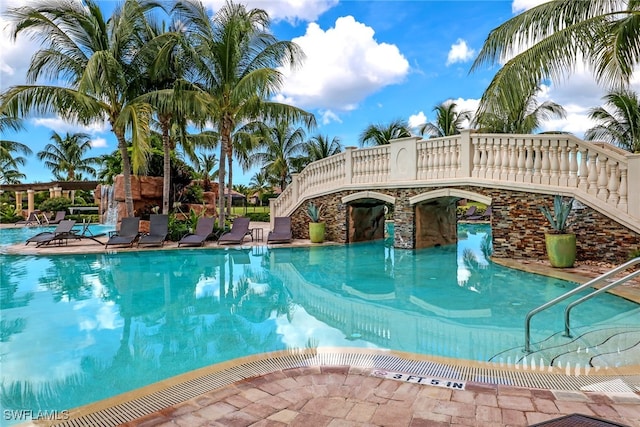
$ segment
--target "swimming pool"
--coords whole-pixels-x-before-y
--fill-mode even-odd
[[[523,347],[523,322],[526,312],[576,285],[569,282],[507,269],[487,261],[490,228],[485,225],[460,225],[458,245],[412,251],[395,249],[383,241],[342,246],[321,246],[306,248],[195,249],[51,256],[17,256],[0,253],[2,389],[2,405],[4,409],[63,410],[102,399],[208,365],[248,355],[286,349],[317,347],[390,349],[406,352],[479,361],[501,360],[504,351]],[[576,330],[587,324],[613,324],[621,327],[638,326],[638,304],[604,294],[573,311],[572,324]],[[533,318],[532,337],[535,342],[563,329],[561,306]]]

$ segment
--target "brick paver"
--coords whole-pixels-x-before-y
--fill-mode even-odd
[[[311,367],[296,369],[245,380],[127,423],[126,427],[161,426],[248,426],[261,427],[294,426],[310,427],[323,426],[388,426],[399,427],[480,426],[484,427],[525,426],[576,413],[597,417],[630,426],[640,426],[640,393],[609,394],[601,392],[557,391],[521,388],[480,383],[467,383],[466,390],[453,390],[427,385],[406,383],[370,376],[367,370],[340,367],[329,369]]]

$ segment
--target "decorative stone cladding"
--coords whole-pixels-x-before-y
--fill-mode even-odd
[[[415,248],[415,206],[410,206],[409,199],[414,196],[442,188],[456,188],[492,197],[492,214],[491,221],[493,241],[493,256],[497,258],[546,259],[544,234],[552,229],[538,208],[543,205],[553,206],[553,195],[544,195],[508,190],[469,186],[457,186],[455,187],[429,187],[394,189],[377,189],[376,191],[397,198],[394,210],[395,231],[394,246],[398,248],[411,249]],[[570,225],[568,231],[577,234],[577,261],[592,260],[619,263],[626,261],[631,251],[640,249],[640,235],[591,208],[576,202],[569,220]],[[341,202],[342,197],[360,190],[336,192],[312,199],[314,203],[324,205],[323,219],[326,223],[326,240],[346,244],[347,229],[346,216],[346,205]],[[294,238],[308,239],[308,219],[306,212],[308,200],[292,213],[292,229]]]

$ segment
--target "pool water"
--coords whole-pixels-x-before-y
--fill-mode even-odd
[[[368,348],[486,361],[508,348],[523,347],[525,313],[577,285],[569,282],[507,269],[488,261],[490,229],[487,225],[459,225],[459,245],[411,251],[394,249],[389,240],[349,245],[297,248],[197,249],[46,256],[19,256],[0,253],[1,361],[1,400],[3,409],[62,410],[93,402],[211,364],[270,351],[311,347]],[[605,293],[577,308],[571,315],[574,328],[592,324],[639,325],[638,305]],[[537,315],[532,322],[532,340],[541,340],[563,329],[562,305]]]

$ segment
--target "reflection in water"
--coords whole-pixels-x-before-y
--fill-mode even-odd
[[[300,248],[151,251],[73,256],[32,257],[0,256],[2,331],[0,350],[2,357],[2,406],[7,409],[60,410],[85,404],[198,368],[243,356],[277,350],[313,347],[371,347],[486,361],[504,348],[521,345],[522,335],[521,322],[527,310],[573,286],[563,281],[516,272],[491,264],[489,228],[471,225],[461,229],[459,245],[413,251],[393,249],[391,240],[349,245]],[[580,309],[573,321],[577,325],[587,317],[602,321],[630,310],[635,306],[611,297],[603,307]],[[532,327],[538,336],[562,329],[560,311],[555,311],[553,321],[542,319]]]

